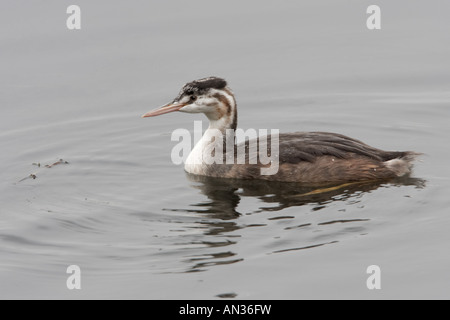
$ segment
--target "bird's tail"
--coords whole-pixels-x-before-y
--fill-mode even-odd
[[[398,157],[384,162],[384,165],[391,170],[399,177],[403,176],[410,173],[414,163],[413,163],[419,155],[420,156],[424,154],[410,151],[407,151],[402,153],[402,155]]]

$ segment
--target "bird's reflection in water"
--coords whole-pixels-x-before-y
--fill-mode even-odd
[[[199,208],[198,212],[202,214],[207,214],[212,218],[216,218],[224,220],[236,219],[241,213],[237,212],[236,209],[242,197],[254,197],[266,203],[270,203],[271,207],[265,207],[257,208],[261,211],[278,211],[293,206],[300,206],[311,203],[324,204],[334,201],[339,201],[346,200],[354,195],[368,192],[376,189],[382,186],[415,186],[422,189],[425,185],[425,180],[411,177],[403,177],[388,181],[377,181],[353,182],[335,185],[305,185],[294,183],[272,181],[252,180],[224,179],[186,174],[189,180],[193,182],[193,187],[198,189],[211,201],[207,203],[194,204],[191,206]]]
[[[229,233],[250,226],[237,223],[238,217],[249,212],[238,212],[238,206],[242,197],[252,197],[268,205],[255,208],[253,212],[280,211],[290,207],[311,204],[315,205],[312,210],[318,210],[336,201],[346,201],[353,197],[360,197],[364,194],[382,187],[411,186],[422,189],[425,185],[425,180],[408,176],[387,181],[354,182],[337,185],[320,185],[315,186],[273,181],[225,179],[193,175],[186,173],[194,188],[198,189],[207,197],[209,201],[194,204],[188,209],[165,209],[168,210],[181,211],[195,213],[204,218],[199,222],[204,230],[204,234],[216,236],[213,241],[202,241],[201,243],[215,252],[187,256],[185,261],[192,265],[187,272],[204,271],[207,266],[235,263],[244,259],[236,257],[236,253],[222,249],[236,243],[240,237]],[[272,251],[273,253],[312,248],[338,241],[333,241],[326,243],[319,243],[315,245],[283,250]],[[348,220],[336,220],[318,224],[323,225],[336,223],[369,221],[371,219],[350,219]],[[276,216],[268,220],[278,220]],[[306,222],[303,226],[310,226]],[[286,230],[294,228],[287,227]]]

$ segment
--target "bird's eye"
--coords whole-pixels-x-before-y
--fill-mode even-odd
[[[194,102],[197,98],[197,97],[193,95],[191,96],[190,97],[190,102]]]

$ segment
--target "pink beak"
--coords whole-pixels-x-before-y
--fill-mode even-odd
[[[161,107],[148,112],[143,115],[142,114],[142,118],[148,117],[152,117],[168,113],[180,110],[180,109],[186,105],[187,104],[172,103],[170,103]]]

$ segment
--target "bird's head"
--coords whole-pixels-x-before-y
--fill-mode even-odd
[[[224,79],[216,77],[209,77],[190,82],[184,85],[175,99],[171,102],[159,108],[153,110],[142,115],[143,118],[148,117],[152,117],[171,112],[178,111],[188,113],[204,113],[211,122],[221,122],[221,126],[236,129],[236,119],[237,115],[235,98],[231,90]]]

